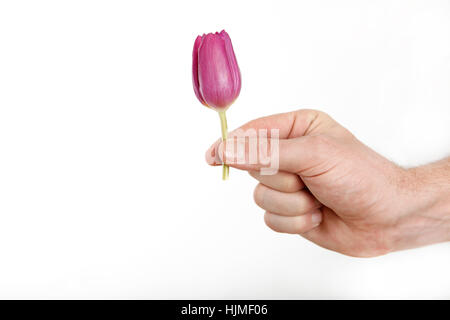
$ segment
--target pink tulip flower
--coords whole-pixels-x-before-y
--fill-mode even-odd
[[[241,87],[241,79],[240,72],[229,35],[224,30],[219,33],[211,33],[202,36],[198,36],[194,43],[193,58],[193,83],[195,93],[200,102],[207,106],[220,111],[228,108],[239,95]]]
[[[223,30],[219,33],[210,33],[196,38],[193,50],[193,62],[192,66],[193,76],[193,84],[195,95],[202,104],[217,111],[221,119],[222,139],[225,141],[227,137],[227,125],[225,112],[228,108],[236,99],[239,95],[241,87],[241,76],[240,72],[229,35]],[[228,179],[229,170],[228,166],[223,165],[223,180]]]

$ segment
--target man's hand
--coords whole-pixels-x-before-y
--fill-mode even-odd
[[[250,175],[259,181],[254,193],[255,203],[265,210],[265,222],[272,229],[279,232],[299,234],[321,246],[347,255],[365,257],[381,255],[393,251],[450,240],[450,161],[446,160],[430,166],[408,170],[401,168],[378,154],[356,139],[352,134],[323,112],[312,110],[299,111],[265,117],[247,123],[239,129],[279,129],[279,172],[274,175],[260,175],[259,170],[264,165],[246,163],[237,165],[235,153],[227,153],[218,157],[219,150],[225,150],[218,140],[206,153],[208,164],[219,165],[222,159],[232,167],[249,171]]]

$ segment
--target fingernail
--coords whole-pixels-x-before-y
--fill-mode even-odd
[[[205,158],[207,163],[210,165],[221,163],[221,160],[216,150],[220,141],[221,140],[217,140],[216,142],[209,147],[205,154]]]
[[[321,223],[322,219],[322,213],[318,212],[312,214],[312,223],[314,226],[318,226]]]
[[[218,150],[219,154],[223,154],[224,158],[225,159],[223,159],[225,163],[233,163],[234,159],[234,155],[233,150],[230,150],[229,144],[227,148],[227,144],[223,142],[221,142],[218,148]]]
[[[215,163],[215,149],[210,149],[212,148],[208,149],[206,153],[205,154],[205,159],[207,163],[207,164],[212,165]]]

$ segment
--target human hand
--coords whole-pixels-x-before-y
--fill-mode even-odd
[[[279,129],[279,172],[273,175],[262,175],[257,171],[264,166],[259,163],[236,163],[237,154],[221,152],[226,149],[220,140],[213,144],[206,153],[207,161],[210,165],[220,165],[222,160],[231,167],[246,170],[259,182],[254,193],[255,203],[266,211],[264,220],[271,229],[280,232],[298,234],[323,247],[351,256],[366,257],[381,255],[392,251],[415,247],[431,243],[450,240],[450,216],[449,203],[450,179],[444,179],[444,193],[433,187],[436,183],[428,183],[427,174],[418,170],[408,170],[401,168],[375,152],[356,139],[352,134],[326,114],[315,110],[300,110],[294,112],[279,114],[254,120],[239,129]],[[445,174],[450,173],[448,162],[444,163]],[[249,145],[244,148],[248,154]]]

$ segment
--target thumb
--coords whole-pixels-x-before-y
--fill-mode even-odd
[[[260,170],[268,167],[273,174],[278,170],[296,173],[300,173],[310,168],[320,167],[320,163],[326,158],[330,159],[330,154],[337,149],[330,135],[342,134],[342,128],[333,119],[323,112],[315,110],[304,109],[292,112],[273,115],[250,121],[234,131],[230,132],[229,137],[225,143],[219,139],[206,151],[206,161],[211,165],[220,165],[223,161],[232,167],[245,170]],[[312,175],[317,174],[315,170],[308,170]],[[261,136],[261,130],[266,133]]]
[[[231,167],[243,170],[254,171],[258,170],[263,174],[269,175],[282,171],[300,174],[305,171],[319,166],[329,155],[331,145],[331,141],[323,135],[304,136],[290,139],[279,139],[273,135],[269,138],[257,136],[257,138],[251,137],[234,136],[224,142],[220,142],[217,147],[216,155],[217,165],[223,162]]]

